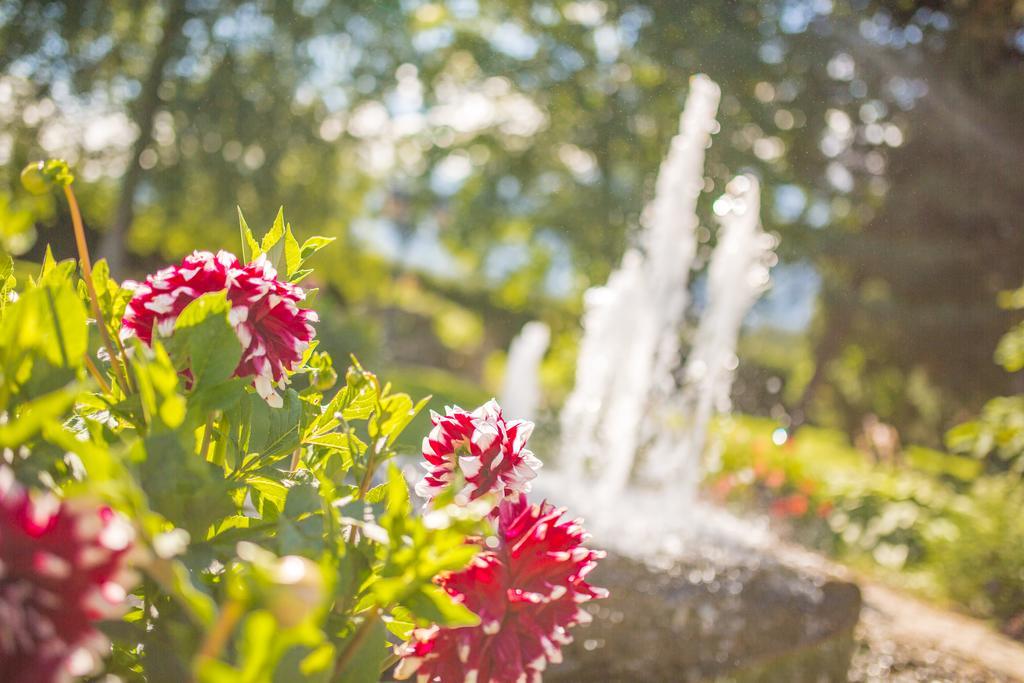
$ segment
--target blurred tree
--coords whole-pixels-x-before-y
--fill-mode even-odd
[[[416,337],[432,317],[458,310],[487,322],[474,350],[447,348],[478,373],[488,350],[501,348],[529,315],[542,315],[563,336],[575,331],[578,293],[604,279],[622,253],[678,119],[690,75],[704,70],[722,85],[721,131],[709,155],[706,203],[739,171],[754,170],[766,178],[765,226],[782,235],[783,262],[813,265],[821,279],[814,372],[793,409],[855,425],[866,410],[935,436],[954,410],[978,405],[981,386],[997,381],[985,354],[1004,322],[986,303],[1020,262],[1017,176],[1012,169],[1022,94],[1019,3],[1002,0],[982,3],[780,0],[588,0],[547,2],[472,0],[337,3],[315,0],[133,2],[0,0],[0,156],[12,169],[41,152],[69,156],[94,190],[83,198],[89,224],[105,232],[104,253],[129,274],[151,259],[167,260],[197,245],[233,246],[237,238],[229,219],[239,203],[251,221],[267,220],[282,202],[296,224],[340,237],[330,289],[353,310],[385,305],[400,317],[384,319],[385,349],[399,349],[395,335]],[[715,239],[711,223],[700,231],[704,259]],[[3,188],[14,176],[0,169],[0,199],[23,200]],[[415,287],[400,275],[419,270]],[[938,414],[926,398],[941,395]]]
[[[845,402],[846,428],[870,410],[908,430],[915,440],[940,444],[943,430],[977,407],[992,391],[1007,391],[1010,380],[991,365],[989,351],[1007,324],[1007,316],[990,305],[997,292],[1017,284],[1024,267],[1024,179],[1017,170],[1024,151],[1024,132],[1018,123],[1024,116],[1024,2],[999,1],[982,3],[884,2],[866,23],[837,32],[838,44],[864,69],[875,72],[900,105],[901,95],[912,98],[898,133],[884,129],[874,134],[894,138],[886,160],[886,201],[854,230],[835,234],[823,247],[822,271],[837,276],[823,291],[822,316],[825,320],[817,349],[817,369],[799,406],[806,409],[815,397]],[[851,347],[866,358],[859,370],[860,396],[833,381]],[[860,109],[864,135],[870,134],[875,111]]]

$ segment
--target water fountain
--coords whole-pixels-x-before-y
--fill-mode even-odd
[[[618,494],[630,479],[643,436],[656,430],[649,422],[649,407],[673,394],[673,372],[679,353],[679,339],[687,305],[691,265],[696,253],[697,203],[704,184],[704,154],[716,126],[715,115],[721,91],[707,76],[695,76],[680,122],[680,133],[674,137],[658,175],[655,197],[642,220],[638,247],[628,250],[620,267],[603,287],[590,290],[585,297],[584,331],[577,363],[577,381],[561,415],[563,468],[571,475],[593,479],[603,497]]]
[[[680,132],[671,142],[668,154],[659,171],[655,196],[642,218],[636,247],[629,249],[606,285],[586,291],[583,332],[577,364],[576,384],[561,413],[562,448],[558,467],[566,478],[586,484],[575,489],[587,492],[577,503],[587,513],[592,500],[600,507],[589,515],[591,524],[599,528],[607,521],[620,524],[622,516],[609,511],[608,501],[622,501],[631,507],[652,505],[651,514],[663,522],[656,529],[648,526],[629,537],[647,548],[652,541],[663,542],[684,524],[689,531],[695,516],[708,514],[694,505],[708,426],[715,413],[728,412],[739,331],[746,313],[768,284],[768,269],[774,258],[775,239],[761,230],[759,183],[751,174],[735,177],[714,205],[720,227],[707,275],[707,301],[684,366],[681,345],[700,220],[696,206],[704,186],[704,156],[717,125],[718,86],[706,76],[695,76],[680,121]]]
[[[759,223],[760,207],[759,183],[754,176],[740,175],[726,187],[726,194],[716,202],[715,209],[721,216],[718,244],[712,255],[707,277],[708,300],[684,366],[682,384],[678,390],[656,398],[661,402],[651,405],[650,414],[660,418],[647,423],[651,429],[642,476],[648,482],[674,482],[684,494],[692,497],[699,483],[702,457],[710,421],[715,414],[727,414],[731,409],[730,392],[734,373],[739,361],[736,352],[738,337],[744,317],[769,282],[769,267],[774,261],[775,239],[762,231]]]
[[[541,396],[539,371],[541,363],[550,341],[550,329],[544,322],[532,321],[525,324],[520,332],[513,340],[509,349],[500,401],[506,413],[522,419],[536,420]]]
[[[560,417],[562,433],[561,457],[543,483],[586,519],[599,544],[614,552],[595,573],[595,580],[612,589],[612,599],[594,605],[595,623],[568,652],[567,663],[551,672],[547,680],[699,680],[724,676],[732,680],[844,680],[861,599],[855,585],[780,560],[770,531],[699,502],[696,497],[710,421],[729,410],[738,336],[746,313],[767,286],[775,241],[760,228],[760,191],[756,177],[744,174],[732,180],[714,206],[720,228],[706,275],[707,299],[684,361],[682,344],[699,223],[698,200],[704,186],[704,155],[715,129],[719,89],[707,76],[693,77],[678,133],[659,171],[655,196],[642,218],[636,241],[606,285],[587,291],[575,385]]]

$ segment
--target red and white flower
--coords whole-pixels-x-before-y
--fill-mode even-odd
[[[9,683],[45,683],[67,681],[96,671],[105,652],[109,652],[109,641],[93,626],[96,620],[120,617],[135,576],[125,565],[134,535],[131,525],[109,508],[89,506],[80,502],[61,502],[50,496],[33,497],[15,483],[10,469],[0,469],[0,680]]]
[[[589,585],[585,578],[605,553],[582,547],[588,536],[577,521],[562,520],[563,511],[546,503],[531,506],[523,495],[514,500],[503,500],[496,510],[497,526],[497,547],[481,552],[465,570],[440,576],[435,581],[453,597],[479,616],[482,623],[473,627],[416,629],[411,640],[395,650],[403,658],[394,675],[400,680],[416,675],[419,683],[452,682],[504,683],[539,682],[548,662],[561,662],[561,646],[572,641],[567,630],[576,624],[589,622],[591,616],[579,606],[584,602],[607,596],[606,590]]]
[[[280,407],[283,402],[275,387],[283,389],[288,383],[288,372],[296,369],[315,334],[312,324],[318,321],[317,313],[298,305],[305,297],[304,289],[278,279],[277,273],[263,254],[250,264],[243,264],[233,255],[225,251],[215,254],[196,250],[177,266],[169,266],[147,277],[145,283],[134,284],[134,294],[128,305],[122,323],[121,338],[135,336],[147,344],[151,343],[153,333],[166,337],[172,334],[177,317],[192,300],[206,293],[225,290],[232,305],[229,318],[243,349],[243,354],[235,373],[237,377],[253,376],[255,389],[272,407]]]
[[[458,483],[463,488],[458,492],[467,499],[472,500],[493,492],[505,497],[531,491],[531,483],[542,464],[525,445],[535,426],[532,422],[521,420],[505,420],[498,402],[491,400],[470,413],[457,407],[447,407],[445,417],[431,411],[433,427],[423,441],[422,451],[425,462],[421,465],[429,472],[417,485],[415,490],[421,497],[431,500],[446,487]]]

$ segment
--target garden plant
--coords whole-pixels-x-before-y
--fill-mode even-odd
[[[17,277],[9,255],[0,264],[0,680],[12,683],[63,681],[108,674],[125,681],[378,681],[383,674],[426,681],[538,681],[548,662],[558,662],[571,627],[590,618],[580,605],[605,594],[585,579],[603,553],[583,546],[588,535],[560,507],[527,498],[541,462],[526,448],[533,424],[505,416],[493,400],[470,412],[455,408],[431,414],[432,430],[422,438],[422,464],[427,471],[411,497],[403,471],[395,462],[397,437],[428,403],[393,390],[355,360],[340,379],[330,357],[316,348],[315,289],[304,289],[308,259],[331,241],[315,236],[300,243],[280,213],[268,232],[258,240],[240,215],[241,255],[198,251],[138,282],[115,282],[103,260],[91,263],[67,164],[49,160],[26,167],[21,180],[32,193],[62,192],[69,205],[79,259],[58,261],[49,250],[38,274]]]

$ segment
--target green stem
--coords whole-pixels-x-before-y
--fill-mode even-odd
[[[382,439],[375,439],[369,454],[366,467],[358,492],[357,499],[364,498],[372,482],[372,477],[377,464],[377,458],[380,454],[378,446]]]
[[[392,653],[386,658],[381,665],[380,669],[381,675],[390,668],[397,663],[400,658],[398,655]]]
[[[365,618],[351,638],[346,647],[336,659],[332,681],[340,681],[345,680],[340,677],[344,672],[346,668],[371,632],[380,616],[378,611],[374,608]]]
[[[87,353],[84,357],[86,367],[91,375],[96,381],[104,392],[104,393],[109,394],[111,393],[111,388]]]
[[[126,395],[130,393],[131,384],[121,363],[124,357],[117,354],[117,349],[112,341],[100,307],[92,276],[92,265],[84,230],[84,226],[77,199],[69,183],[63,189],[70,210],[76,243],[82,274],[90,299],[93,316],[97,323],[112,366],[117,380]]]
[[[372,477],[375,466],[376,452],[372,451],[368,460],[366,470],[360,484],[357,496],[357,499],[363,499],[368,491],[370,483],[372,482]]]
[[[217,621],[209,631],[193,662],[193,669],[197,668],[204,661],[217,658],[222,651],[235,627],[244,613],[244,607],[242,603],[236,600],[231,600],[224,606]]]

